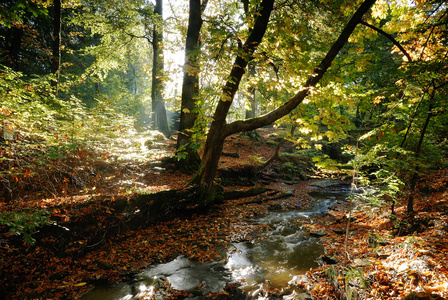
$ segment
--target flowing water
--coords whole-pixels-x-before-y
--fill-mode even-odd
[[[272,229],[263,233],[262,239],[258,243],[244,242],[233,243],[228,250],[226,259],[222,262],[203,264],[192,261],[185,257],[180,256],[170,262],[149,267],[130,283],[109,286],[97,287],[84,296],[82,300],[99,299],[137,299],[143,295],[148,296],[152,295],[157,299],[163,299],[162,283],[168,281],[172,288],[192,292],[193,299],[201,299],[202,296],[211,291],[216,292],[222,291],[227,284],[238,282],[243,293],[243,298],[255,299],[259,298],[261,289],[268,283],[269,287],[281,290],[284,295],[301,293],[298,288],[290,287],[288,283],[296,275],[304,274],[309,269],[317,266],[316,260],[323,252],[323,247],[319,242],[319,238],[311,236],[307,231],[303,229],[301,224],[304,219],[311,219],[323,213],[338,201],[343,200],[348,194],[347,188],[338,187],[325,188],[325,193],[317,193],[313,194],[315,201],[313,206],[306,211],[297,210],[283,211],[272,211],[267,215],[253,220],[259,224],[267,224]]]

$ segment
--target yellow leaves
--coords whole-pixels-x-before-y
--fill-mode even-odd
[[[416,1],[416,5],[410,5],[404,1],[401,3],[395,3],[391,4],[391,12],[393,17],[391,21],[387,22],[382,29],[391,34],[397,34],[396,38],[406,50],[413,60],[420,60],[427,61],[435,59],[436,57],[445,52],[446,46],[443,42],[444,39],[441,26],[437,24],[444,10],[439,11],[435,3],[430,3],[423,0]],[[393,53],[404,54],[395,46],[391,49]],[[429,16],[424,10],[433,10],[438,12]],[[420,26],[423,24],[429,24],[432,26]],[[421,27],[426,27],[425,31],[421,31]],[[403,54],[403,61],[408,60]]]
[[[190,110],[187,108],[183,108],[182,111],[186,114],[190,113]]]
[[[448,291],[448,283],[446,282],[444,282],[444,283],[433,286],[427,286],[426,285],[425,290],[432,292],[444,292]]]
[[[372,102],[375,104],[380,104],[382,101],[383,100],[385,99],[385,96],[376,96]]]
[[[330,141],[334,140],[338,138],[338,134],[336,132],[332,131],[327,131],[325,134],[325,135],[329,140]]]
[[[335,79],[334,77],[335,81],[342,83],[343,83],[343,79],[340,77],[335,77]]]
[[[226,94],[225,94],[221,97],[221,101],[225,102],[229,102],[227,101],[231,102],[233,100],[231,96],[232,95]]]
[[[79,287],[83,286],[87,284],[87,282],[81,282],[79,283],[74,285],[75,287]]]
[[[305,124],[305,120],[301,118],[297,118],[295,122],[297,126],[298,125],[301,124]]]
[[[396,87],[397,86],[402,86],[406,83],[404,83],[403,79],[401,79],[395,82]]]
[[[373,6],[371,10],[372,12],[372,16],[375,18],[383,19],[387,17],[389,6],[386,0],[379,0],[381,1],[376,1],[375,5]]]
[[[299,130],[301,133],[308,134],[312,132],[313,130],[311,127],[307,126],[303,127],[302,126]]]

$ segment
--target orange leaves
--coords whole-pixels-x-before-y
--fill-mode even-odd
[[[377,140],[381,139],[384,135],[384,131],[379,131],[378,135],[376,137]]]
[[[88,151],[87,151],[83,149],[78,149],[75,151],[75,155],[77,155],[80,159],[84,159],[84,158],[88,157]]]
[[[374,104],[379,104],[386,98],[383,96],[376,96],[373,101]]]
[[[353,213],[354,220],[352,224],[348,242],[349,256],[349,266],[363,270],[361,280],[369,279],[367,288],[363,292],[364,299],[402,299],[413,291],[418,290],[423,291],[420,295],[434,299],[448,299],[448,268],[446,262],[448,258],[448,218],[444,211],[448,203],[446,195],[446,182],[448,182],[448,169],[430,173],[419,185],[420,190],[428,190],[428,186],[434,193],[428,194],[420,193],[416,205],[417,209],[413,219],[416,224],[426,224],[419,232],[409,236],[400,237],[391,235],[394,224],[386,213],[379,215],[368,215],[363,211],[357,211]],[[317,224],[305,225],[309,227],[326,227],[326,231],[330,232],[337,226],[342,226],[346,223],[344,219],[345,210],[342,205],[331,211]],[[326,253],[336,257],[343,257],[344,249],[343,235],[328,234],[321,239],[326,249]],[[325,285],[321,284],[314,291],[318,298],[330,298],[336,295],[333,291],[324,289]],[[367,244],[368,236],[373,233],[379,243]],[[398,219],[403,218],[402,212],[405,211],[405,205],[396,208]],[[310,273],[314,276],[319,275],[320,270],[316,269]]]
[[[5,106],[1,106],[0,109],[0,114],[4,114],[2,115],[7,116],[13,113],[14,111],[9,108],[10,107]]]
[[[33,205],[51,211],[53,220],[59,223],[77,220],[91,236],[78,236],[65,250],[58,248],[65,236],[65,230],[58,227],[61,231],[60,235],[50,236],[40,240],[45,247],[37,246],[32,249],[21,246],[16,250],[0,248],[3,266],[0,275],[4,280],[4,287],[11,291],[11,298],[75,298],[91,286],[87,282],[98,280],[116,282],[127,278],[124,274],[139,272],[148,264],[166,262],[181,254],[202,262],[222,260],[219,249],[225,249],[231,241],[245,238],[255,240],[264,227],[248,223],[247,219],[255,215],[263,214],[271,207],[295,207],[299,199],[306,203],[306,187],[304,183],[294,185],[296,189],[295,198],[276,202],[265,201],[260,203],[250,203],[250,199],[240,199],[226,202],[202,214],[192,214],[153,224],[140,230],[126,231],[125,221],[129,215],[118,217],[108,201],[119,201],[114,185],[124,179],[135,178],[151,184],[145,189],[150,192],[179,187],[185,184],[187,176],[179,173],[156,170],[143,165],[106,164],[103,160],[111,158],[113,154],[99,154],[85,153],[80,150],[73,156],[76,164],[70,165],[70,171],[58,175],[59,183],[68,185],[83,174],[81,169],[94,173],[83,182],[87,185],[91,177],[95,178],[98,194],[76,195],[69,189],[67,197],[55,197],[36,201]],[[407,291],[420,287],[427,293],[435,293],[448,297],[446,287],[448,270],[446,266],[447,256],[446,219],[442,212],[447,204],[446,185],[448,173],[435,172],[425,180],[436,192],[416,203],[417,208],[427,210],[427,217],[437,218],[437,226],[427,226],[427,230],[416,236],[414,244],[405,238],[395,237],[389,234],[393,224],[386,215],[370,216],[361,211],[355,214],[349,234],[349,262],[353,267],[362,269],[361,275],[374,281],[366,290],[368,299],[399,299],[406,295]],[[343,261],[346,220],[346,212],[342,207],[330,212],[315,223],[303,225],[313,230],[325,230],[327,236],[320,238],[328,253]],[[323,269],[316,269],[307,274],[318,282],[311,290],[316,299],[336,299],[337,292],[323,276]],[[237,152],[244,161],[253,152],[268,157],[274,150],[267,147],[258,147],[253,143],[235,140],[225,146],[228,152]],[[408,264],[425,263],[427,268],[411,272],[409,266],[401,272],[392,267],[398,263],[398,257]],[[368,245],[367,236],[373,232],[387,243],[373,248]],[[221,165],[231,167],[237,160],[226,158]],[[118,234],[103,236],[104,230],[116,230]],[[339,273],[338,282],[344,281],[343,273]],[[144,173],[144,179],[137,177],[136,173]],[[31,179],[20,175],[17,180]],[[275,187],[272,181],[268,187]],[[97,234],[96,239],[89,239]]]
[[[29,168],[25,168],[23,172],[24,172],[24,173],[23,177],[26,178],[30,178],[31,176],[31,169]]]

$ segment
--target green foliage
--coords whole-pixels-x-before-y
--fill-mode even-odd
[[[48,3],[18,0],[5,5],[1,11],[0,34],[4,39],[2,53],[10,53],[9,44],[14,38],[22,38],[17,57],[4,57],[1,61],[14,69],[2,67],[0,71],[0,126],[34,140],[39,147],[35,162],[42,165],[47,160],[64,159],[77,149],[88,146],[106,148],[125,132],[137,128],[141,131],[149,125],[150,100],[151,44],[153,26],[164,27],[169,32],[165,49],[172,52],[165,59],[174,63],[167,67],[167,98],[174,99],[180,82],[182,49],[187,26],[187,3],[169,3],[171,17],[162,20],[155,15],[151,3],[140,0],[124,2],[87,0],[65,7],[63,21],[67,36],[63,37],[60,99],[53,96],[50,76],[37,76],[33,74],[47,74],[51,53],[51,17],[48,13]],[[390,40],[371,28],[359,25],[349,41],[319,84],[289,117],[278,121],[278,125],[296,126],[299,135],[287,138],[301,149],[315,147],[312,154],[316,167],[335,170],[338,164],[320,152],[320,146],[345,138],[357,139],[361,134],[359,153],[352,153],[364,174],[357,179],[376,186],[380,192],[371,197],[378,206],[382,199],[394,200],[407,182],[409,170],[434,168],[446,166],[448,117],[446,73],[446,22],[442,22],[447,7],[422,1],[413,5],[391,3],[375,5],[365,21],[395,36],[413,58],[411,64]],[[325,2],[293,2],[279,5],[271,18],[265,37],[251,64],[255,66],[255,73],[245,76],[228,115],[228,121],[241,119],[248,107],[247,98],[256,96],[258,114],[264,114],[281,105],[299,91],[313,67],[322,59],[355,7],[354,3],[341,1]],[[209,3],[204,15],[205,20],[201,34],[201,47],[194,56],[197,66],[192,72],[201,72],[200,93],[194,113],[198,115],[190,143],[177,150],[177,159],[183,159],[189,151],[198,152],[204,141],[214,108],[221,97],[223,79],[227,77],[235,56],[241,51],[240,44],[247,36],[256,16],[252,13],[259,1],[251,2],[246,12],[241,1]],[[414,158],[421,131],[430,108],[433,114],[422,144],[421,156]],[[19,147],[24,155],[33,152],[29,144],[7,141],[9,147]],[[10,170],[11,175],[24,175],[24,171]],[[22,26],[11,27],[14,22],[23,22]],[[21,29],[21,34],[16,36],[14,31]],[[180,109],[176,102],[172,109]]]
[[[14,1],[10,1],[10,3],[2,3],[0,13],[0,25],[10,28],[15,24],[23,22],[23,18],[27,13],[31,13],[34,17],[38,17],[40,15],[48,15],[47,9],[40,3],[36,1],[24,0],[18,0]]]
[[[251,160],[252,161],[257,165],[262,165],[266,162],[264,157],[256,155],[249,155],[249,157]]]
[[[293,174],[297,173],[297,170],[296,165],[292,162],[287,162],[283,164],[283,168],[286,169],[289,174]]]
[[[206,101],[203,94],[196,99],[196,103],[197,107],[192,113],[197,115],[193,128],[189,129],[192,133],[188,144],[182,145],[177,149],[176,158],[177,160],[181,160],[187,158],[187,153],[192,152],[199,152],[204,143],[206,139],[206,133],[209,123],[213,120],[206,114],[209,112],[207,109]]]
[[[105,143],[105,139],[117,138],[121,131],[127,130],[133,126],[133,119],[116,112],[108,98],[96,99],[96,104],[90,109],[86,108],[79,99],[73,97],[69,100],[62,100],[54,97],[50,83],[52,76],[46,76],[29,78],[4,66],[0,75],[0,95],[2,99],[0,114],[0,121],[2,126],[9,126],[13,130],[23,135],[45,140],[46,144],[57,145],[56,149],[51,147],[49,156],[55,158],[57,146],[64,153],[68,147],[72,150],[76,148],[75,144],[80,144],[98,141]]]
[[[25,241],[29,244],[34,244],[35,240],[31,235],[36,232],[38,228],[42,226],[51,224],[52,222],[49,218],[49,212],[44,210],[23,210],[25,211],[13,212],[0,212],[0,225],[7,226],[9,229],[9,234],[22,236]]]
[[[383,237],[380,236],[374,233],[370,233],[367,237],[367,241],[369,246],[375,249],[373,250],[376,251],[377,251],[379,246],[381,246],[387,244]]]
[[[313,161],[316,167],[329,171],[338,171],[339,169],[338,167],[339,163],[338,163],[334,160],[329,158],[329,156],[325,154],[317,156],[316,156],[312,158]]]
[[[106,152],[123,141],[122,137],[132,131],[135,135],[134,124],[134,119],[116,111],[116,107],[106,98],[95,99],[95,104],[87,108],[80,100],[73,96],[69,99],[55,98],[50,84],[51,76],[37,76],[29,77],[5,67],[0,74],[0,150],[0,196],[6,202],[17,201],[24,198],[24,188],[43,182],[50,183],[46,185],[45,190],[55,195],[64,195],[67,190],[67,182],[76,177],[76,170],[69,166],[75,161],[81,159],[87,159],[86,150],[93,149]]]
[[[51,82],[52,76],[33,77],[28,78],[21,73],[13,71],[12,69],[5,67],[1,67],[0,72],[0,97],[2,98],[0,116],[0,122],[4,125],[9,121],[12,130],[15,127],[34,133],[41,137],[45,132],[56,131],[62,120],[68,118],[68,105],[63,101],[56,98],[52,92]]]
[[[177,150],[176,155],[175,153],[175,158],[179,161],[183,160],[187,158],[187,154],[186,149],[187,145],[184,145],[180,146]]]
[[[401,194],[405,185],[403,180],[403,176],[409,170],[410,162],[407,158],[407,152],[398,147],[391,148],[387,148],[386,145],[379,144],[369,149],[368,147],[367,153],[363,153],[359,148],[349,146],[347,152],[355,157],[347,164],[354,169],[355,175],[355,183],[359,184],[359,188],[363,191],[354,195],[355,200],[364,208],[364,204],[368,204],[368,207],[373,211],[381,211],[382,207],[388,204],[393,204]]]
[[[308,167],[313,167],[312,160],[309,156],[309,151],[302,151],[298,152],[283,152],[279,155],[282,162],[282,172],[284,172],[295,176],[299,176],[303,177]]]
[[[62,159],[67,157],[67,154],[72,152],[76,150],[79,146],[80,145],[73,143],[75,144],[61,144],[48,147],[45,157],[50,160]]]
[[[368,285],[366,279],[364,278],[364,274],[362,269],[355,268],[351,267],[352,268],[348,268],[345,272],[345,276],[346,284],[348,284],[356,281],[359,285],[361,289],[366,289]]]

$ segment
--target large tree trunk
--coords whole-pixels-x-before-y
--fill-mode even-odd
[[[231,105],[241,79],[248,62],[252,57],[265,32],[273,5],[273,0],[263,0],[260,5],[262,9],[257,19],[253,30],[244,45],[242,56],[237,57],[229,77],[232,79],[228,81],[223,89],[222,95],[215,112],[213,120],[207,138],[204,150],[204,155],[199,170],[192,183],[198,184],[202,201],[206,204],[214,200],[214,179],[225,138],[230,135],[239,132],[248,131],[268,125],[286,115],[299,105],[317,84],[331,65],[334,59],[348,40],[355,28],[362,20],[363,16],[375,2],[375,0],[365,0],[354,14],[353,16],[319,65],[309,77],[304,86],[299,92],[283,105],[266,115],[246,120],[236,121],[227,125],[226,120],[227,113]]]
[[[205,0],[201,6],[201,0],[190,0],[189,23],[187,31],[185,54],[185,61],[183,79],[181,105],[181,112],[177,142],[177,151],[179,155],[180,151],[186,155],[179,163],[180,168],[186,171],[196,171],[200,163],[200,157],[195,148],[191,147],[193,130],[197,117],[196,97],[199,93],[199,67],[198,56],[200,31],[202,26],[203,21],[201,16],[207,4]]]
[[[202,199],[206,204],[214,199],[214,189],[213,182],[217,169],[219,160],[225,139],[229,134],[225,129],[227,125],[226,122],[226,117],[232,103],[237,90],[248,63],[253,57],[254,52],[260,43],[266,31],[269,20],[273,7],[274,0],[263,0],[260,6],[260,10],[252,31],[243,46],[241,55],[237,56],[229,76],[229,79],[223,88],[222,95],[214,114],[210,129],[208,133],[203,156],[199,170],[193,182],[198,184]],[[249,129],[251,130],[256,129],[257,127]]]
[[[153,28],[153,41],[152,39],[153,52],[152,87],[151,95],[152,101],[152,116],[153,126],[160,131],[166,136],[170,136],[170,132],[167,119],[165,104],[163,99],[164,79],[164,62],[163,39],[163,28],[162,24],[163,20],[163,0],[157,0],[154,9],[154,14],[159,16],[159,22],[156,21]]]
[[[53,32],[53,45],[51,63],[51,70],[52,74],[56,77],[51,82],[51,84],[54,88],[54,92],[55,96],[58,96],[58,88],[60,69],[60,64],[61,56],[60,52],[61,36],[61,0],[54,0],[54,9]]]

